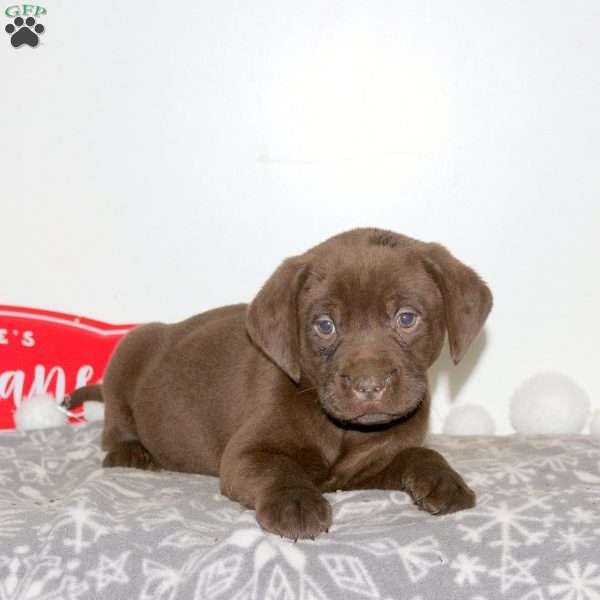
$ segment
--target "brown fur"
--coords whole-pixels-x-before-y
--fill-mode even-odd
[[[430,400],[426,372],[438,356],[448,330],[451,355],[458,363],[483,325],[493,302],[490,291],[476,274],[439,245],[424,243],[389,231],[358,229],[339,235],[280,265],[249,306],[240,304],[212,310],[173,325],[154,323],[136,328],[120,342],[107,368],[101,392],[107,408],[102,446],[108,451],[103,465],[159,469],[219,475],[222,493],[256,511],[258,521],[264,529],[292,538],[313,537],[331,526],[331,507],[321,493],[340,489],[377,488],[405,490],[422,509],[438,514],[473,507],[476,498],[462,479],[437,452],[421,447],[427,427]],[[399,309],[409,307],[420,318],[414,329],[404,329],[396,319]],[[325,314],[335,325],[336,331],[325,336],[316,323]]]

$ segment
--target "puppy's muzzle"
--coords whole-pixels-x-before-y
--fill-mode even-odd
[[[395,369],[384,374],[367,374],[355,376],[351,376],[346,374],[341,374],[341,381],[342,387],[351,392],[355,400],[367,404],[375,404],[381,400],[392,380],[395,375]]]

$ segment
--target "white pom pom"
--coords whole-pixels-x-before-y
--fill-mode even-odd
[[[87,401],[83,403],[83,415],[87,421],[100,421],[104,419],[104,405],[102,402],[94,401]]]
[[[598,410],[593,413],[592,418],[590,424],[590,434],[593,436],[600,437],[600,410]]]
[[[66,415],[60,411],[54,397],[48,394],[40,394],[22,400],[14,415],[15,424],[18,430],[31,430],[57,426],[65,424],[68,421]]]
[[[590,401],[587,393],[570,378],[558,373],[540,373],[527,380],[517,387],[511,398],[510,405],[510,419],[514,428],[518,433],[527,434],[576,434],[581,432],[585,424],[590,408]]]
[[[451,409],[445,420],[443,428],[444,433],[450,435],[493,435],[495,431],[495,424],[492,418],[485,408],[481,406],[469,404],[455,406]]]

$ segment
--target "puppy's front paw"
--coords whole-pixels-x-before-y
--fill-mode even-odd
[[[287,488],[271,492],[269,496],[258,504],[256,512],[257,521],[267,531],[295,540],[301,538],[313,538],[329,528],[332,521],[331,506],[318,490],[300,487],[298,488]]]
[[[428,469],[421,471],[416,467],[412,473],[408,474],[404,481],[404,488],[410,495],[419,508],[433,514],[446,514],[474,507],[476,502],[476,495],[467,485],[459,474],[450,468]]]

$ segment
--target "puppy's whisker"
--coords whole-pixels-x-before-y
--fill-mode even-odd
[[[311,387],[298,391],[296,395],[299,395],[314,391],[318,390],[317,389],[317,387]]]

